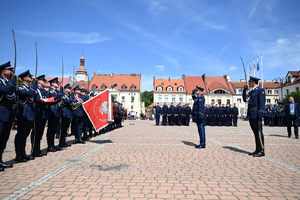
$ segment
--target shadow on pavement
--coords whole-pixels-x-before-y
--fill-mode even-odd
[[[197,144],[191,142],[185,141],[180,141],[185,145],[192,146],[196,146]]]
[[[286,135],[282,135],[274,134],[270,134],[269,136],[282,137],[289,137]]]
[[[250,152],[246,151],[233,147],[229,146],[224,146],[226,147],[222,147],[222,148],[237,152],[247,154]]]
[[[113,141],[109,140],[90,140],[89,142],[97,143],[98,144],[109,143],[113,143]]]

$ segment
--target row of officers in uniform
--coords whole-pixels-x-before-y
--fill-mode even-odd
[[[46,156],[48,152],[55,152],[63,149],[62,148],[72,146],[66,140],[68,130],[71,124],[71,131],[75,138],[75,143],[86,143],[83,141],[98,133],[93,134],[92,124],[89,120],[81,104],[94,96],[93,94],[88,95],[86,90],[81,89],[77,85],[73,90],[69,83],[59,88],[59,83],[57,77],[49,81],[51,86],[48,91],[45,89],[47,81],[44,75],[37,76],[34,80],[29,70],[15,76],[13,67],[8,62],[0,65],[0,171],[4,171],[4,168],[8,168],[13,167],[12,164],[3,163],[2,156],[9,138],[12,125],[15,120],[17,120],[17,132],[15,136],[14,143],[16,155],[15,162],[25,162],[32,160],[36,157]],[[114,108],[114,122],[101,131],[104,132],[114,128],[121,127],[121,119],[125,112],[119,110],[123,109],[117,102],[113,104]],[[46,125],[48,123],[46,132],[47,142],[47,153],[41,150],[41,142]],[[27,138],[30,136],[32,147],[31,154],[26,154],[25,150]],[[59,132],[59,143],[57,147],[54,143],[56,132]],[[22,83],[17,85],[18,79],[21,79]]]
[[[237,121],[239,113],[235,103],[233,107],[229,104],[225,106],[224,103],[222,106],[211,104],[213,105],[204,105],[204,114],[203,125],[218,126],[233,126],[231,125],[237,126]],[[190,119],[192,112],[189,104],[186,104],[182,107],[180,103],[175,107],[172,102],[169,108],[165,102],[161,108],[158,102],[157,105],[153,107],[155,110],[156,125],[159,125],[160,120],[160,116],[162,116],[162,120],[161,125],[168,125],[166,124],[172,125],[176,124],[177,125],[189,125]]]

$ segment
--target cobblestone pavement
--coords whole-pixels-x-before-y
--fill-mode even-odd
[[[94,138],[85,144],[78,144],[56,153],[50,153],[46,156],[25,163],[15,164],[13,160],[15,156],[13,142],[16,131],[12,131],[8,144],[3,156],[4,162],[14,163],[14,167],[6,170],[0,174],[0,199],[59,199],[63,200],[108,199],[256,199],[300,199],[300,139],[287,138],[286,127],[264,127],[266,157],[254,158],[247,153],[254,150],[254,138],[248,122],[239,121],[239,127],[206,127],[207,139],[207,149],[195,149],[194,146],[200,142],[194,122],[189,126],[154,126],[154,121],[136,121],[136,125],[130,125],[126,120],[124,127]],[[45,133],[41,148],[46,148]],[[26,151],[30,151],[29,138]],[[73,138],[68,138],[68,142],[72,142]]]

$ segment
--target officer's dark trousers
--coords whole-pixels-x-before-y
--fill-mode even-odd
[[[49,114],[48,124],[47,135],[47,141],[54,141],[55,133],[56,133],[59,122],[59,120],[60,118],[54,116],[50,116]]]
[[[274,126],[274,117],[269,117],[269,126]]]
[[[255,137],[256,149],[255,151],[258,152],[262,151],[263,149],[264,151],[264,137],[262,127],[262,122],[260,121],[256,118],[257,119],[249,119],[249,121],[250,125]]]
[[[205,147],[206,145],[205,129],[203,122],[203,119],[198,118],[197,121],[197,125],[200,141],[200,145],[201,147]]]
[[[226,125],[229,126],[231,122],[230,121],[230,115],[226,115]]]
[[[10,133],[12,124],[12,122],[4,122],[0,121],[0,154],[2,154],[6,147],[7,142],[9,138]]]
[[[156,124],[157,125],[159,125],[160,119],[160,114],[155,114]]]
[[[211,125],[214,126],[215,126],[216,120],[216,115],[211,115]]]
[[[293,124],[294,128],[294,132],[296,137],[298,137],[298,119],[295,117],[297,116],[291,115],[288,117],[287,118],[287,126],[288,136],[291,136],[291,127]]]
[[[167,114],[163,114],[162,120],[163,118],[163,125],[166,125],[167,123]]]
[[[206,126],[207,122],[207,115],[204,116],[203,125]]]
[[[269,121],[268,117],[264,117],[264,125],[268,125]]]
[[[233,125],[236,126],[237,126],[237,115],[233,115]]]
[[[285,117],[278,117],[279,123],[278,121],[279,125],[279,126],[283,126],[283,118]]]
[[[15,137],[14,144],[15,142],[15,147],[16,149],[24,147],[26,147],[26,142],[27,138],[29,135],[33,127],[33,121],[31,121],[24,119],[18,119],[17,133]]]
[[[70,123],[71,118],[70,120],[70,118],[62,117],[61,120],[61,136],[59,137],[64,138],[67,136],[67,131],[69,127]]]
[[[175,118],[174,114],[170,114],[170,125],[172,125],[173,127]]]
[[[83,131],[84,131],[85,117],[86,116],[77,117],[77,116],[74,118],[72,119],[75,119],[75,135],[82,135]]]
[[[178,125],[182,125],[182,115],[178,114]]]
[[[186,118],[186,125],[189,126],[190,120],[190,115],[187,115]]]
[[[35,136],[32,128],[31,137],[31,144],[35,144],[34,146],[38,145],[42,139],[42,138],[44,131],[46,123],[46,119],[38,118],[37,118],[35,122]]]

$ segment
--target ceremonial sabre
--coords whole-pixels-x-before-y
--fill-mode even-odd
[[[245,66],[243,60],[241,56],[241,60],[243,65],[245,76],[245,80],[247,84],[247,78]]]
[[[15,55],[14,68],[14,73],[16,73],[16,62],[17,56],[16,43],[15,36],[13,28],[12,30],[14,42]]]
[[[33,121],[33,128],[32,132],[34,137],[33,136],[33,141],[31,153],[33,154],[35,150],[37,147],[35,143],[36,143],[36,121]],[[35,79],[37,78],[38,61],[37,45],[36,41],[35,40],[36,54],[36,64]],[[36,101],[35,98],[34,101]]]
[[[35,78],[37,77],[38,62],[38,57],[37,48],[37,44],[35,40],[36,54],[36,65]]]

